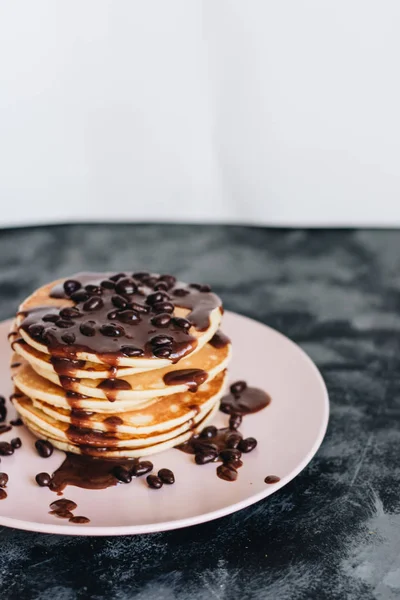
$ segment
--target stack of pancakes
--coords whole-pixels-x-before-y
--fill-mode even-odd
[[[183,443],[198,429],[208,423],[218,409],[224,386],[231,349],[229,341],[219,330],[223,311],[220,299],[206,285],[177,283],[173,276],[144,273],[81,273],[65,280],[60,280],[41,287],[23,302],[15,319],[10,336],[13,352],[11,367],[15,390],[13,402],[24,423],[37,437],[51,441],[55,447],[74,453],[111,458],[128,458],[152,454]]]

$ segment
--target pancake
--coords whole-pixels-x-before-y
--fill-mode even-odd
[[[185,373],[199,379],[200,383],[204,380],[210,380],[227,367],[231,354],[230,345],[220,348],[215,348],[208,343],[198,352],[182,360],[176,364],[160,369],[142,372],[138,374],[127,376],[123,379],[77,379],[58,375],[48,371],[44,371],[35,364],[34,369],[39,376],[67,390],[93,398],[106,399],[110,401],[129,400],[140,402],[150,398],[165,396],[186,391],[189,386],[195,387],[191,377],[185,382]],[[24,391],[29,385],[31,389],[26,392],[30,397],[36,397],[35,390],[36,379],[28,368],[22,366],[15,378],[15,384],[21,388],[21,379],[25,378]],[[170,381],[170,385],[166,385],[166,381]]]
[[[220,299],[204,286],[179,283],[171,276],[132,277],[111,281],[108,277],[119,277],[108,273],[81,273],[70,279],[56,281],[39,288],[21,304],[16,320],[17,331],[27,344],[42,353],[61,356],[103,364],[141,368],[161,368],[197,351],[213,337],[221,322],[222,312]],[[161,336],[170,338],[169,344],[159,344]],[[71,285],[80,288],[69,296]],[[109,289],[107,285],[115,285],[114,289]],[[69,308],[67,317],[63,310]],[[99,285],[105,282],[107,287]]]
[[[218,401],[224,392],[226,373],[221,373],[210,382],[203,384],[195,396],[195,404],[192,392],[176,394],[149,402],[133,411],[115,412],[111,416],[107,413],[97,413],[93,411],[86,411],[82,409],[60,408],[32,398],[30,400],[34,408],[48,415],[52,418],[67,424],[77,426],[84,429],[93,429],[106,432],[125,433],[132,436],[139,435],[146,435],[169,430],[195,418],[200,412],[208,412],[217,399]],[[14,402],[17,409],[19,404],[18,397]]]
[[[110,458],[134,458],[152,455],[169,449],[179,445],[186,441],[194,434],[211,422],[219,408],[219,402],[216,402],[214,406],[203,418],[199,414],[193,421],[192,427],[185,432],[180,434],[165,441],[150,445],[133,448],[99,448],[76,445],[65,439],[56,439],[52,437],[37,423],[31,420],[29,416],[23,417],[23,419],[28,428],[39,438],[48,440],[58,449],[76,454],[83,454],[95,457]]]
[[[12,347],[16,353],[27,360],[32,365],[42,371],[60,375],[67,374],[71,377],[78,378],[82,378],[103,379],[111,377],[124,379],[128,375],[136,374],[148,370],[148,369],[133,367],[111,367],[113,366],[87,361],[76,361],[69,359],[55,357],[41,352],[26,343],[14,342]]]

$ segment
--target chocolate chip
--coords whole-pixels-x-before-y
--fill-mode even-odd
[[[99,286],[91,284],[89,284],[85,286],[85,289],[91,296],[96,295],[100,295],[103,293],[103,289]]]
[[[242,416],[238,414],[232,414],[229,419],[229,428],[233,430],[237,430],[241,424],[242,422]]]
[[[156,475],[152,474],[147,476],[146,480],[148,484],[149,487],[153,489],[158,489],[162,487],[163,485],[163,481]]]
[[[174,311],[174,306],[172,303],[168,302],[156,302],[152,307],[153,312],[158,313],[173,313]]]
[[[88,323],[82,323],[80,326],[80,332],[84,335],[90,337],[94,336],[96,333],[96,331],[94,327]]]
[[[9,425],[3,424],[5,425],[0,425],[0,435],[9,431],[13,428]]]
[[[121,347],[121,353],[129,357],[135,357],[144,355],[144,351],[142,349],[134,347],[135,346],[125,346]]]
[[[173,338],[169,336],[165,335],[159,335],[152,337],[150,341],[152,345],[152,346],[156,347],[163,346],[168,346],[172,344]]]
[[[157,303],[162,302],[165,300],[169,300],[169,296],[165,292],[159,291],[148,295],[146,299],[146,303],[150,305],[153,305]]]
[[[6,418],[7,414],[7,409],[5,405],[6,404],[0,404],[0,422],[4,422]]]
[[[193,283],[189,284],[189,287],[194,289],[199,290],[201,289],[202,285],[197,283]]]
[[[0,489],[0,500],[7,498],[7,494],[5,490],[4,489]]]
[[[146,277],[142,279],[142,283],[148,287],[153,288],[156,283],[158,282],[158,278],[150,276],[151,277]]]
[[[118,316],[118,310],[112,310],[107,314],[107,318],[111,320],[116,320]]]
[[[118,308],[121,309],[125,309],[128,305],[128,300],[125,298],[119,295],[113,295],[111,298],[112,304]]]
[[[151,275],[147,272],[136,272],[134,273],[133,273],[132,277],[138,280],[142,280],[145,278],[150,276]]]
[[[101,287],[107,289],[114,289],[115,287],[115,282],[114,282],[110,280],[105,280],[100,283],[100,285]]]
[[[61,336],[61,339],[67,344],[72,344],[74,343],[76,338],[74,334],[71,332],[67,332]]]
[[[73,514],[71,511],[65,510],[58,510],[54,511],[50,511],[52,512],[50,513],[59,518],[67,519],[71,520],[69,519],[73,518]]]
[[[164,484],[169,484],[169,485],[174,483],[175,481],[174,473],[169,469],[165,468],[162,469],[158,471],[158,476]]]
[[[159,280],[167,283],[169,287],[172,287],[176,282],[176,277],[173,276],[169,274],[164,274],[159,277]]]
[[[84,302],[89,299],[89,294],[87,291],[83,290],[77,290],[79,291],[75,292],[70,296],[71,300],[72,300],[77,303]]]
[[[239,450],[235,449],[225,449],[220,452],[220,458],[225,462],[232,462],[241,458],[241,453]]]
[[[179,317],[177,317],[173,319],[173,323],[178,327],[187,331],[190,329],[191,325],[191,324],[187,319]]]
[[[47,440],[39,439],[41,440],[36,440],[35,445],[36,449],[38,453],[42,458],[46,458],[50,457],[53,453],[54,449],[52,443]]]
[[[200,292],[204,293],[211,292],[211,286],[209,284],[205,284],[200,287]]]
[[[70,522],[78,524],[85,524],[90,522],[90,519],[84,516],[74,516],[69,519]]]
[[[57,327],[62,328],[68,328],[74,325],[74,323],[70,320],[62,319],[60,319],[55,323]]]
[[[17,418],[17,419],[9,421],[12,426],[22,426],[23,424],[23,422],[21,418]]]
[[[256,439],[252,437],[247,437],[249,438],[242,439],[238,446],[241,451],[245,453],[248,453],[252,451],[257,445],[257,441]]]
[[[137,290],[137,286],[133,279],[129,278],[123,278],[118,281],[115,288],[118,294],[126,294],[130,295],[135,293]]]
[[[247,385],[245,381],[237,381],[230,386],[230,390],[233,395],[237,395],[244,391],[246,389]]]
[[[134,311],[132,310],[122,310],[124,311],[119,311],[117,316],[118,320],[119,320],[125,323],[132,324],[136,324],[140,322],[141,320],[140,316]]]
[[[86,311],[92,311],[97,310],[103,307],[104,304],[102,298],[98,296],[92,296],[89,300],[84,303],[83,308]]]
[[[73,307],[64,307],[60,312],[60,317],[67,319],[72,319],[80,317],[81,315],[80,311],[77,308]]]
[[[163,328],[168,327],[171,321],[171,317],[170,314],[166,313],[160,313],[153,317],[152,316],[151,323],[156,327]]]
[[[49,313],[42,317],[42,320],[45,322],[51,322],[55,323],[59,318],[59,314]],[[60,313],[60,316],[62,316],[61,314],[62,310]]]
[[[189,290],[182,288],[178,288],[173,291],[173,294],[178,297],[183,297],[189,294],[190,293]]]
[[[11,441],[11,446],[15,449],[19,449],[22,445],[21,439],[18,436],[17,438],[13,438]]]
[[[172,348],[168,346],[162,346],[158,347],[153,348],[153,355],[157,357],[158,358],[169,358],[172,353]]]
[[[215,451],[210,451],[208,452],[197,452],[195,455],[195,460],[196,464],[201,465],[203,465],[209,463],[213,461],[217,458],[219,452]]]
[[[163,281],[158,281],[154,286],[154,290],[159,291],[166,291],[170,288],[169,287],[167,283]]]
[[[100,331],[102,334],[108,337],[120,337],[124,335],[125,333],[123,327],[111,324],[105,324],[101,326]]]
[[[149,312],[150,311],[150,307],[136,302],[133,302],[129,304],[130,308],[136,311],[136,312],[145,314]]]
[[[3,472],[0,472],[0,488],[5,488],[9,480],[9,478],[7,474]]]
[[[67,296],[70,296],[75,292],[81,288],[81,285],[79,281],[69,279],[69,280],[64,281],[63,286],[65,292]]]
[[[50,475],[47,473],[38,473],[35,478],[36,479],[36,483],[42,487],[47,487],[50,485],[51,479]]]
[[[268,484],[272,484],[276,483],[280,481],[280,477],[274,475],[270,475],[266,477],[265,476],[264,482]]]
[[[227,481],[235,481],[237,478],[237,471],[233,466],[229,465],[222,464],[217,467],[217,473],[218,477]]]
[[[125,273],[118,273],[108,278],[112,281],[115,282],[116,282],[120,279],[126,277]]]
[[[149,461],[142,461],[137,463],[132,467],[131,472],[132,476],[139,477],[144,475],[149,472],[153,469],[153,464]]]
[[[226,440],[226,444],[227,448],[232,449],[237,449],[242,439],[242,436],[238,433],[233,433],[227,437]]]
[[[202,438],[212,438],[216,436],[218,431],[216,427],[214,426],[210,426],[206,427],[201,431],[200,436]]]
[[[6,400],[4,396],[0,396],[0,405],[4,405],[5,404]]]
[[[35,339],[41,339],[44,331],[44,327],[40,324],[30,324],[28,328],[28,333]]]
[[[115,466],[113,470],[113,475],[120,481],[124,483],[129,483],[132,481],[132,477],[128,469],[123,466]]]
[[[212,452],[216,454],[217,456],[218,452],[218,446],[207,440],[199,438],[198,440],[193,440],[192,444],[196,452],[203,453],[207,453]]]
[[[8,456],[13,454],[14,453],[14,449],[9,442],[0,442],[0,456]]]

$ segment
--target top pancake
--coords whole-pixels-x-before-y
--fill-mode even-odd
[[[194,353],[211,339],[220,325],[222,314],[221,300],[207,286],[179,283],[173,277],[144,274],[81,273],[67,279],[59,280],[41,287],[21,304],[16,321],[16,326],[19,334],[27,344],[42,353],[119,367],[132,367],[140,369],[159,369]]]

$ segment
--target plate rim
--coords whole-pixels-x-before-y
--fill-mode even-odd
[[[276,335],[283,338],[301,354],[313,371],[320,385],[323,402],[323,415],[318,433],[312,447],[295,469],[276,483],[267,485],[264,490],[235,503],[216,510],[181,519],[141,525],[99,526],[80,526],[75,529],[73,525],[49,524],[32,521],[26,521],[0,515],[0,525],[20,530],[57,535],[102,537],[107,536],[138,535],[168,531],[189,527],[212,521],[234,513],[258,502],[273,494],[293,480],[310,462],[317,452],[321,445],[327,430],[329,419],[329,396],[325,382],[318,368],[311,358],[303,348],[281,332],[258,320],[234,311],[224,311],[228,314],[236,315],[248,321],[261,325]],[[0,321],[0,326],[12,320]]]

